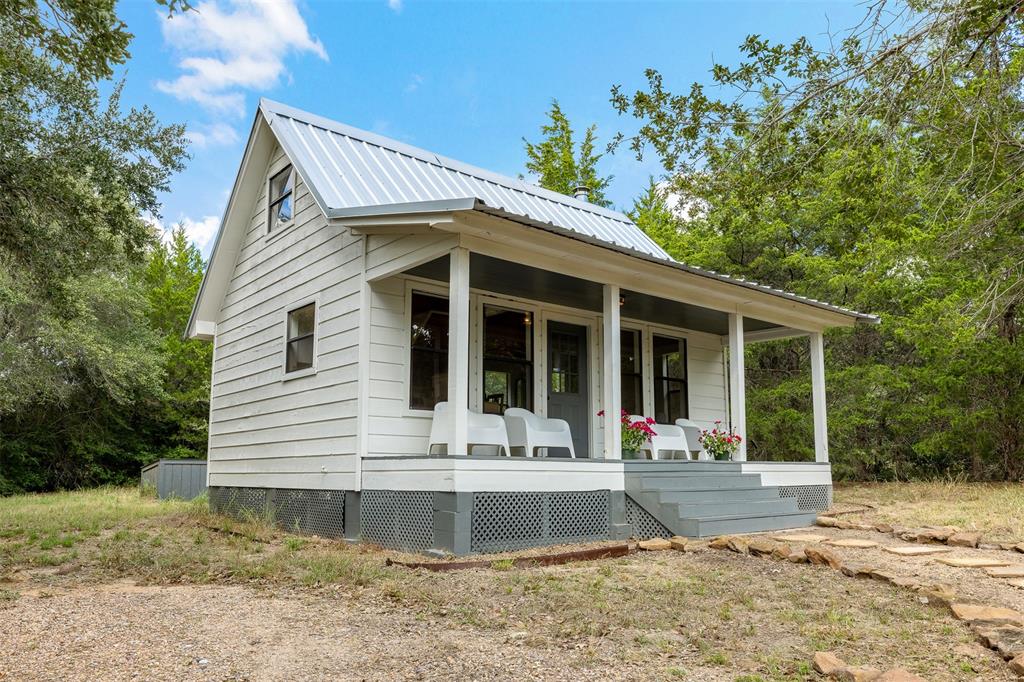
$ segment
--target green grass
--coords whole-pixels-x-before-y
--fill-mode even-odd
[[[873,508],[864,514],[865,519],[907,526],[949,525],[982,531],[988,540],[1024,542],[1024,486],[1017,484],[1000,484],[970,483],[953,480],[942,481],[857,484],[838,484],[835,489],[835,502],[868,505]]]

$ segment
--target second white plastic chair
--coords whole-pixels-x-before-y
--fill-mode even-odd
[[[504,418],[509,440],[513,447],[525,447],[527,457],[533,457],[535,449],[552,447],[567,448],[572,458],[576,457],[572,440],[570,426],[565,420],[540,417],[528,410],[520,408],[507,408],[504,414]]]
[[[673,459],[672,453],[677,452],[685,453],[685,457],[689,459],[689,450],[687,440],[682,428],[676,425],[656,424],[649,425],[656,435],[650,437],[649,441],[645,443],[640,447],[641,452],[645,450],[651,453],[651,459]],[[645,417],[637,415],[630,415],[630,421],[645,421]]]
[[[688,451],[693,455],[694,459],[701,460],[705,460],[710,459],[700,441],[701,429],[695,422],[687,419],[676,419],[675,424],[683,430],[688,444]]]

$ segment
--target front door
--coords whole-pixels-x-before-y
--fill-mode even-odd
[[[587,346],[587,328],[579,325],[553,321],[549,321],[547,326],[548,346],[548,380],[547,417],[566,420],[570,426],[576,457],[589,457],[589,412],[590,404],[588,387]],[[568,450],[550,447],[548,456],[568,456]]]

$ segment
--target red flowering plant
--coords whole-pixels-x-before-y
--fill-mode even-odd
[[[716,460],[730,460],[738,450],[742,441],[742,437],[732,431],[720,429],[721,420],[715,420],[715,427],[711,430],[702,430],[699,439],[705,450]]]
[[[652,427],[655,421],[652,417],[642,417],[634,421],[626,410],[621,411],[621,447],[623,451],[636,452],[656,434]],[[604,416],[604,410],[598,412],[598,416]]]

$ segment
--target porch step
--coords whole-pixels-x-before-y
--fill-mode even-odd
[[[704,502],[692,504],[680,504],[676,505],[679,517],[685,520],[692,519],[722,518],[728,516],[741,516],[745,517],[762,516],[769,516],[777,514],[788,514],[798,512],[796,500],[792,498],[781,498],[776,495],[775,499],[770,499],[714,502]]]
[[[626,470],[625,488],[628,496],[673,533],[690,537],[703,537],[732,533],[746,533],[808,526],[814,523],[816,512],[800,511],[795,497],[782,497],[779,486],[763,486],[760,474],[743,473],[741,468],[730,462],[648,462],[645,466],[631,465]]]
[[[709,537],[728,534],[757,532],[807,527],[813,525],[817,517],[817,512],[796,511],[788,513],[764,515],[758,514],[741,514],[682,519],[681,534],[690,537]]]
[[[728,475],[718,474],[679,475],[655,477],[645,475],[641,477],[638,488],[647,491],[673,491],[723,489],[752,488],[760,486],[761,480],[760,474],[743,474],[739,473]],[[627,475],[627,486],[629,486],[629,479]]]
[[[777,487],[759,486],[755,487],[717,488],[710,488],[679,490],[668,489],[659,491],[661,501],[668,503],[677,503],[684,504],[704,502],[741,501],[771,500],[779,499],[779,491]]]

